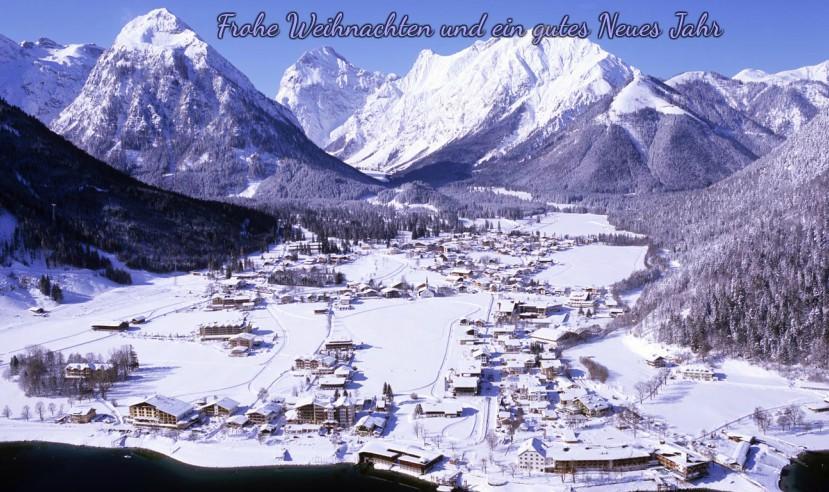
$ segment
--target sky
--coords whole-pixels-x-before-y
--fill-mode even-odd
[[[409,69],[420,51],[428,48],[439,54],[453,53],[471,44],[473,40],[461,38],[371,39],[324,39],[290,40],[285,15],[295,9],[305,21],[312,10],[324,19],[342,10],[345,23],[383,22],[391,9],[410,16],[411,22],[432,24],[437,29],[440,24],[475,23],[483,12],[489,13],[488,26],[511,17],[513,21],[531,27],[539,23],[557,24],[563,15],[568,14],[572,22],[586,21],[596,34],[599,14],[604,11],[619,12],[621,21],[634,24],[658,21],[664,30],[675,24],[674,12],[685,10],[694,21],[705,10],[725,30],[721,38],[671,40],[665,35],[658,39],[635,39],[595,40],[604,48],[651,75],[667,78],[684,71],[709,69],[729,76],[745,68],[756,68],[771,72],[815,64],[829,59],[829,0],[811,0],[782,2],[771,0],[423,0],[416,1],[364,0],[347,1],[321,0],[292,1],[288,0],[186,1],[39,0],[7,1],[0,16],[0,33],[16,41],[47,37],[62,43],[92,42],[108,48],[122,26],[131,19],[159,7],[165,7],[178,16],[250,78],[261,91],[272,96],[277,90],[282,73],[306,50],[322,46],[332,46],[355,65],[366,69],[403,74]],[[261,10],[266,13],[266,23],[279,23],[282,31],[277,38],[217,38],[217,15],[229,11],[237,12],[237,22],[252,22]]]

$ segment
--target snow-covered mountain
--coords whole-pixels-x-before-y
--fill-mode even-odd
[[[781,85],[807,81],[821,82],[825,84],[829,82],[829,60],[815,65],[769,74],[761,70],[755,69],[746,69],[741,71],[732,78],[745,83],[763,83]]]
[[[50,123],[79,93],[91,70],[104,49],[92,44],[78,44],[62,45],[46,38],[41,38],[34,42],[28,41],[17,43],[0,34],[0,97],[39,119],[46,124]]]
[[[387,80],[365,98],[365,103],[329,134],[326,150],[360,169],[391,173],[434,182],[472,177],[478,180],[514,182],[590,191],[626,192],[647,189],[674,189],[705,186],[739,169],[776,143],[774,133],[740,114],[711,119],[698,109],[705,107],[674,88],[644,74],[590,41],[577,39],[546,39],[537,46],[528,37],[481,41],[457,53],[446,56],[423,50],[406,76]],[[321,117],[316,93],[306,97],[291,71],[283,78],[280,93],[293,96],[285,101],[306,127]],[[340,85],[333,91],[335,100],[348,99],[349,85]],[[308,67],[316,58],[311,56],[303,65],[308,73],[325,74],[324,67]]]
[[[157,9],[130,21],[117,36],[113,45],[98,60],[79,95],[52,124],[53,129],[93,155],[126,172],[145,181],[196,196],[216,197],[234,195],[261,197],[264,192],[285,196],[304,195],[313,190],[325,196],[360,196],[371,180],[323,152],[307,139],[290,111],[259,92],[247,78],[181,20],[165,9]]]
[[[330,132],[344,123],[350,116],[364,105],[366,98],[380,87],[384,82],[394,80],[396,76],[367,71],[354,66],[332,48],[324,47],[306,52],[299,60],[284,72],[276,98],[278,102],[292,109],[309,138],[319,146],[324,147],[330,143]]]
[[[796,132],[822,109],[829,107],[829,61],[818,65],[771,74],[756,70],[743,70],[732,78],[709,72],[688,72],[667,80],[667,84],[692,96],[693,100],[700,102],[700,109],[712,101],[716,101],[742,114],[783,138],[790,136]]]
[[[393,172],[405,170],[421,159],[462,138],[498,128],[498,140],[489,151],[504,153],[540,127],[563,127],[593,103],[624,86],[633,76],[634,70],[593,43],[573,39],[546,40],[538,46],[532,45],[529,38],[512,38],[499,40],[480,41],[457,53],[445,56],[426,50],[421,52],[410,71],[402,78],[385,83],[366,100],[366,104],[334,132],[328,150],[356,167]],[[489,157],[488,152],[478,158]]]

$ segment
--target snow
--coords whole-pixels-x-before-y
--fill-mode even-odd
[[[103,50],[92,44],[75,44],[63,45],[42,37],[35,42],[25,41],[18,44],[0,34],[0,97],[48,124],[78,95],[89,73]]]
[[[277,304],[272,295],[250,312],[204,310],[215,286],[206,275],[158,275],[133,271],[136,285],[118,287],[90,270],[48,269],[35,262],[4,267],[0,315],[0,364],[32,343],[66,353],[102,353],[130,343],[138,354],[142,366],[125,382],[114,385],[106,400],[83,402],[119,422],[78,425],[19,419],[19,408],[42,401],[70,407],[68,399],[27,397],[13,380],[0,379],[0,403],[11,405],[13,419],[0,418],[0,440],[40,440],[108,447],[132,446],[155,450],[180,461],[203,466],[243,466],[353,462],[366,440],[378,446],[394,443],[463,458],[465,465],[445,464],[426,479],[461,470],[470,486],[485,490],[487,482],[509,481],[504,490],[566,490],[572,486],[589,490],[652,490],[660,480],[674,480],[663,470],[653,469],[616,474],[586,473],[571,481],[557,474],[532,475],[507,473],[521,442],[541,435],[538,416],[529,416],[511,443],[499,442],[491,452],[485,440],[499,416],[497,385],[515,384],[522,378],[501,376],[482,385],[482,395],[452,397],[445,378],[461,383],[463,369],[474,365],[470,347],[458,343],[465,334],[459,323],[460,318],[490,320],[501,293],[477,292],[424,299],[358,299],[350,310],[333,312],[330,325],[326,316],[312,314],[322,304]],[[345,387],[356,400],[376,396],[388,382],[396,394],[383,437],[360,438],[345,430],[339,437],[344,444],[333,444],[331,438],[314,434],[293,437],[278,433],[261,443],[245,430],[207,429],[207,435],[185,432],[172,439],[168,433],[130,432],[123,439],[113,429],[130,425],[121,422],[129,403],[158,394],[186,402],[230,398],[239,403],[239,413],[261,405],[260,390],[291,403],[314,396],[305,372],[291,369],[296,358],[311,356],[331,338],[351,338],[355,343],[352,380]],[[815,401],[823,393],[792,384],[779,374],[734,358],[713,361],[719,380],[701,383],[672,378],[656,397],[637,405],[642,413],[666,424],[665,433],[640,431],[639,437],[611,425],[611,419],[592,419],[578,431],[579,448],[591,453],[631,452],[624,444],[649,449],[660,439],[689,441],[703,430],[716,431],[728,423],[730,431],[755,434],[749,415],[756,406],[771,407]],[[650,354],[677,355],[688,351],[617,331],[564,350],[561,358],[570,363],[575,387],[596,392],[616,406],[635,402],[635,384],[653,377],[659,371],[643,362]],[[568,287],[609,284],[643,266],[644,247],[620,247],[591,243],[552,253],[557,265],[535,275]],[[756,491],[758,483],[769,487],[787,460],[780,450],[823,446],[823,431],[771,431],[765,438],[769,444],[751,445],[744,474],[713,465],[712,474],[694,485]],[[442,275],[424,268],[431,261],[392,252],[381,245],[363,248],[352,262],[337,267],[353,282],[374,280],[386,287],[398,281],[442,283]],[[247,357],[229,357],[229,348],[222,341],[200,341],[192,335],[201,323],[237,321],[245,315],[263,344]],[[604,217],[590,214],[555,214],[535,219],[511,221],[508,226],[524,231],[577,235],[613,230]],[[46,270],[63,284],[74,302],[47,306],[47,316],[34,316],[26,308],[43,301],[30,281]],[[148,322],[121,334],[90,331],[90,323],[101,318],[126,319],[141,315]],[[558,322],[575,331],[589,324],[607,325],[608,317],[585,318],[564,307]],[[609,378],[604,384],[583,378],[582,356],[588,356],[609,368]],[[418,402],[424,407],[462,407],[461,417],[414,418]],[[571,431],[562,423],[549,424],[546,445],[555,451]],[[561,298],[509,292],[513,300],[561,302]],[[526,258],[498,253],[501,264],[522,264]],[[716,439],[717,451],[730,456],[733,442]],[[474,251],[473,259],[497,254],[487,251]],[[482,470],[481,458],[489,460],[490,470]],[[267,256],[279,256],[284,244]],[[280,458],[287,449],[290,460]]]
[[[585,40],[547,38],[538,46],[532,45],[530,36],[482,41],[451,55],[439,55],[427,50],[422,51],[408,73],[403,77],[386,81],[365,98],[365,103],[354,111],[344,123],[331,131],[329,150],[361,170],[400,171],[418,159],[520,110],[520,124],[498,146],[504,150],[516,145],[536,130],[549,125],[563,126],[591,103],[625,84],[632,76],[632,69],[596,45]],[[320,112],[314,96],[293,103],[296,112]],[[290,86],[281,88],[281,92],[296,92]]]
[[[502,187],[471,187],[471,191],[488,191],[496,194],[515,197],[525,201],[532,201],[533,197],[531,193],[523,191],[514,190],[510,190],[506,188]]]
[[[736,80],[747,83],[764,83],[778,85],[784,85],[801,81],[813,81],[829,83],[829,60],[818,64],[770,74],[758,69],[745,69],[736,74],[733,78]]]
[[[314,143],[323,148],[331,142],[330,134],[333,129],[343,124],[350,115],[365,103],[366,97],[386,81],[396,79],[394,75],[386,76],[378,72],[369,72],[354,66],[331,47],[324,47],[306,52],[294,65],[284,71],[275,100],[292,110],[301,124],[306,134]]]
[[[654,109],[660,113],[670,115],[688,115],[686,111],[667,100],[665,95],[657,94],[657,90],[650,81],[644,80],[641,74],[637,72],[633,80],[620,91],[615,97],[610,107],[609,115],[612,121],[618,121],[621,115],[633,113],[645,109]]]
[[[254,181],[249,183],[249,185],[241,192],[235,195],[242,198],[253,198],[257,191],[262,181]]]
[[[549,235],[568,236],[572,237],[579,236],[585,236],[603,234],[619,234],[636,235],[629,232],[618,230],[608,222],[607,216],[587,213],[576,213],[554,212],[540,217],[539,222],[532,221],[524,227],[533,233],[537,231],[543,234]]]
[[[535,275],[534,279],[554,285],[564,286],[571,285],[604,287],[624,279],[635,271],[644,269],[645,265],[644,260],[647,250],[647,246],[611,246],[599,244],[592,244],[560,252],[555,255],[556,264]]]

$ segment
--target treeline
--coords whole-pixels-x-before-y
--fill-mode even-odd
[[[110,388],[117,382],[126,380],[129,375],[139,367],[138,356],[131,345],[126,345],[112,351],[106,360],[99,354],[88,354],[84,356],[77,354],[71,354],[65,358],[62,352],[49,350],[39,346],[28,347],[24,354],[16,354],[11,357],[5,377],[17,380],[18,384],[27,396],[51,397],[55,396],[70,397],[98,397],[105,399]],[[91,371],[88,378],[66,378],[65,367],[70,363],[84,363],[107,364],[98,370]]]

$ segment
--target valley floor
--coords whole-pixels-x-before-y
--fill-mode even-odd
[[[7,370],[11,358],[33,344],[61,353],[103,354],[130,344],[139,355],[140,367],[127,381],[114,385],[104,400],[28,397],[13,378],[0,378],[0,407],[9,406],[10,418],[0,418],[0,441],[38,440],[107,447],[143,447],[191,464],[221,467],[355,462],[365,442],[376,440],[414,444],[450,457],[424,478],[443,483],[455,476],[478,490],[504,481],[503,490],[630,490],[655,489],[662,483],[690,486],[659,467],[627,472],[584,472],[575,476],[550,473],[532,473],[515,468],[520,443],[535,437],[556,441],[575,428],[580,442],[601,445],[631,443],[648,448],[670,443],[714,457],[709,474],[692,485],[724,490],[775,490],[780,468],[801,449],[826,447],[829,413],[817,414],[805,409],[807,426],[785,430],[776,426],[759,433],[750,416],[756,407],[771,409],[820,402],[828,390],[793,381],[739,359],[711,360],[717,381],[669,380],[657,394],[640,402],[635,386],[658,372],[644,361],[654,353],[673,355],[684,352],[619,331],[561,350],[574,385],[601,396],[615,407],[635,405],[648,422],[636,431],[618,427],[613,417],[591,418],[576,427],[559,420],[549,422],[530,414],[511,438],[497,429],[502,396],[519,380],[494,370],[482,380],[481,395],[453,397],[448,380],[475,363],[467,347],[459,343],[468,329],[461,320],[481,320],[485,345],[496,348],[492,332],[499,301],[508,298],[566,304],[566,298],[552,294],[493,292],[480,288],[448,296],[389,299],[368,297],[328,316],[313,313],[324,303],[281,303],[277,295],[265,296],[259,307],[248,312],[206,310],[218,282],[201,273],[159,276],[133,271],[134,286],[117,286],[92,271],[50,268],[47,273],[67,291],[66,303],[57,306],[42,298],[34,287],[38,276],[48,271],[34,264],[4,267],[0,296],[0,370]],[[259,437],[249,429],[229,429],[214,420],[197,429],[180,432],[135,429],[128,423],[129,403],[156,393],[189,402],[215,396],[233,398],[245,408],[256,406],[261,392],[289,403],[312,390],[319,382],[306,372],[294,370],[295,359],[317,353],[328,339],[354,340],[353,376],[345,389],[358,401],[381,395],[385,382],[392,386],[396,398],[382,437],[361,437],[347,430],[333,435],[306,434]],[[587,244],[554,253],[555,263],[531,275],[536,282],[553,286],[605,288],[644,266],[645,247]],[[445,272],[428,268],[432,261],[377,246],[338,268],[349,281],[391,285],[404,279],[409,284],[443,285],[448,282]],[[224,343],[200,341],[196,334],[199,324],[232,321],[246,315],[262,345],[245,357],[231,357]],[[587,214],[551,214],[540,221],[515,222],[515,229],[571,236],[614,231],[604,217]],[[564,326],[576,333],[611,320],[606,307],[597,307],[591,318],[564,306]],[[721,431],[755,436],[742,471],[727,465],[736,445]],[[463,408],[460,417],[416,418],[416,406],[427,403],[455,402]],[[110,417],[88,424],[55,423],[56,417],[82,405]],[[146,317],[146,322],[125,332],[102,332],[89,329],[96,322]],[[587,378],[581,357],[591,357],[608,368],[609,376],[603,383]],[[470,258],[495,257],[501,265],[522,265],[529,258],[477,250]],[[41,417],[35,411],[38,402],[55,405]],[[35,315],[27,309],[37,304],[46,307],[47,315]],[[550,392],[549,409],[557,408],[558,392]],[[284,256],[284,244],[269,254]],[[21,415],[25,404],[31,409],[28,419]],[[315,289],[288,291],[298,295]]]

